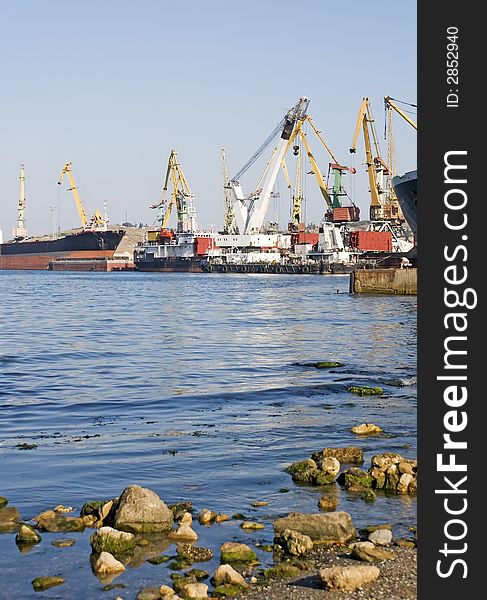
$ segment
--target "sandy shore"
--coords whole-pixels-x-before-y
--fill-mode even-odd
[[[322,549],[315,551],[310,555],[315,561],[315,570],[304,573],[299,578],[277,582],[263,586],[255,586],[246,593],[234,597],[235,600],[341,600],[348,598],[367,600],[415,600],[417,596],[417,549],[398,547],[393,547],[392,551],[396,556],[396,560],[388,560],[374,563],[380,570],[380,576],[376,582],[369,584],[354,592],[324,591],[322,583],[318,575],[318,570],[325,567],[366,564],[346,557],[346,553],[338,553],[334,550]]]

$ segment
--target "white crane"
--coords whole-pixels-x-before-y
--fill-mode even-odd
[[[237,224],[241,234],[252,234],[261,232],[268,209],[272,191],[284,156],[288,147],[291,136],[297,122],[304,120],[309,103],[309,98],[302,97],[293,108],[289,110],[278,126],[236,176],[229,182],[235,197],[234,205]],[[280,138],[266,167],[257,189],[247,197],[244,194],[239,179],[263,152],[280,132]]]

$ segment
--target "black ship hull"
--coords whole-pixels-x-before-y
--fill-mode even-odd
[[[47,269],[50,261],[57,258],[70,259],[78,258],[82,259],[111,258],[124,235],[124,230],[111,231],[83,231],[79,233],[69,234],[57,239],[13,242],[8,242],[0,245],[0,269]]]
[[[407,222],[415,237],[417,234],[417,171],[411,171],[402,176],[397,176],[393,178],[393,186],[400,204],[401,209]]]
[[[203,272],[203,265],[204,261],[200,258],[192,257],[182,257],[148,258],[136,256],[134,260],[135,270],[139,271],[148,272]]]

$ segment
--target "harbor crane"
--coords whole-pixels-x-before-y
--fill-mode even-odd
[[[24,164],[20,164],[20,190],[18,206],[18,216],[16,224],[16,227],[12,230],[12,234],[15,241],[20,241],[26,238],[28,234],[26,226],[25,213],[25,185]]]
[[[346,195],[341,184],[341,178],[344,172],[354,173],[356,171],[340,164],[307,113],[309,98],[302,97],[293,108],[289,110],[282,121],[236,175],[231,179],[229,184],[233,194],[233,203],[237,223],[239,231],[244,234],[259,233],[262,229],[272,192],[280,167],[282,167],[288,186],[291,187],[285,159],[286,155],[291,148],[298,158],[297,169],[303,169],[301,154],[301,143],[304,148],[311,166],[311,172],[317,181],[319,189],[327,207],[329,213],[333,214],[333,209],[341,206],[340,197]],[[257,159],[279,134],[281,134],[277,145],[274,149],[254,192],[246,197],[243,192],[239,181],[242,175],[254,164]],[[303,128],[305,123],[309,123],[313,131],[333,160],[329,167],[336,177],[331,196],[328,189],[328,185],[318,165]],[[294,190],[290,229],[294,229],[302,219],[302,208],[303,197],[302,188]]]
[[[235,215],[233,205],[233,199],[228,172],[224,147],[221,149],[222,163],[223,186],[224,196],[224,221],[223,232],[226,234],[233,234],[237,233],[237,228],[235,220]]]
[[[108,221],[107,217],[102,215],[97,208],[95,212],[89,219],[87,216],[85,208],[80,196],[79,191],[74,179],[71,162],[67,162],[64,166],[58,181],[58,185],[62,185],[65,174],[67,176],[71,187],[67,191],[72,191],[75,201],[76,206],[83,230],[90,231],[106,231]]]
[[[366,96],[361,103],[354,133],[352,144],[350,148],[350,153],[355,153],[359,134],[362,128],[364,140],[366,160],[365,162],[368,175],[371,199],[370,206],[370,219],[381,221],[387,220],[400,221],[402,216],[398,202],[394,199],[386,200],[384,178],[388,176],[389,172],[389,168],[381,156],[378,140],[376,133],[369,100]],[[375,155],[373,155],[372,146],[372,142],[374,146]]]
[[[177,154],[175,150],[171,150],[168,161],[162,196],[160,202],[150,206],[154,209],[160,209],[160,215],[158,219],[163,230],[167,229],[169,221],[173,208],[176,207],[177,217],[177,232],[191,232],[196,230],[196,212],[193,203],[193,196],[181,167],[177,159]],[[167,201],[166,194],[171,180],[172,184],[172,190],[169,201]]]
[[[297,122],[303,119],[306,114],[309,102],[308,98],[302,96],[293,108],[289,110],[278,126],[238,173],[229,181],[234,197],[234,205],[237,224],[241,234],[260,233],[269,205],[273,188],[284,156],[289,146],[289,141]],[[253,193],[246,197],[243,192],[239,179],[250,167],[280,132],[280,137],[277,145],[267,165],[257,188]]]

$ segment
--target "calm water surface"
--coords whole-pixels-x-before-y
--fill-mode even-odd
[[[30,272],[0,271],[0,491],[27,521],[41,511],[62,504],[80,509],[85,500],[118,496],[127,484],[136,483],[153,489],[167,502],[191,500],[196,511],[207,508],[231,514],[239,511],[267,525],[265,530],[245,534],[236,521],[203,529],[196,523],[200,545],[215,549],[215,561],[197,565],[211,572],[217,564],[219,546],[223,541],[271,542],[273,519],[293,511],[315,512],[318,498],[325,491],[339,495],[340,509],[350,512],[357,527],[378,522],[391,522],[397,535],[416,522],[416,499],[380,496],[372,505],[338,488],[324,489],[297,486],[283,470],[288,464],[326,446],[357,444],[364,448],[366,469],[373,453],[395,451],[416,458],[416,297],[349,295],[348,276],[322,276]],[[63,534],[44,534],[42,543],[26,554],[19,553],[12,535],[0,535],[3,579],[0,598],[37,598],[29,582],[37,575],[62,574],[67,584],[44,592],[44,598],[89,598],[134,597],[141,587],[170,582],[168,566],[145,563],[138,569],[130,568],[114,581],[128,587],[104,593],[88,562],[90,529],[85,531],[71,548],[53,548],[49,542]],[[376,422],[388,435],[358,439],[348,429],[361,422]],[[357,397],[346,392],[351,384],[378,384],[385,390],[382,397]],[[338,360],[345,366],[325,371],[302,365],[316,360]],[[253,509],[250,505],[255,499],[270,502],[266,508]],[[20,443],[38,444],[34,450],[19,450]],[[258,555],[265,565],[273,556],[263,552]]]

